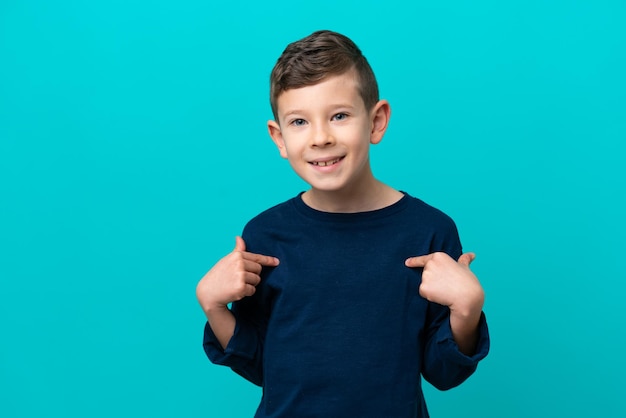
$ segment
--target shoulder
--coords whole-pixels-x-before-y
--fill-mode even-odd
[[[453,219],[443,211],[428,204],[422,200],[405,193],[407,201],[407,216],[410,216],[414,221],[418,221],[422,224],[427,224],[436,229],[451,229],[456,231],[456,226]]]
[[[246,243],[248,249],[252,251],[268,251],[265,249],[273,241],[278,240],[288,231],[292,230],[295,217],[295,205],[294,200],[297,198],[292,198],[263,211],[248,221],[243,230],[242,235]]]
[[[261,228],[265,226],[271,226],[285,221],[291,218],[293,214],[293,202],[295,198],[292,198],[267,209],[255,216],[246,224],[245,229],[254,229]]]
[[[441,210],[434,207],[417,198],[406,195],[409,199],[407,212],[411,218],[402,221],[408,225],[413,225],[412,232],[417,243],[421,242],[428,246],[423,250],[429,252],[444,251],[452,257],[456,259],[462,254],[462,247],[457,227],[452,218]]]

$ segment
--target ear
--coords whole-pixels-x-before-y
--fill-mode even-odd
[[[371,116],[372,126],[370,142],[373,144],[378,144],[382,139],[386,131],[389,121],[391,114],[391,109],[389,104],[387,100],[380,100],[374,107],[371,112]]]
[[[267,122],[268,132],[272,140],[278,148],[280,153],[281,157],[287,159],[287,154],[285,144],[280,127],[280,126],[275,120],[270,120]]]

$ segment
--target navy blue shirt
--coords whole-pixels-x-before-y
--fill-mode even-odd
[[[485,317],[481,317],[479,341],[475,356],[467,357],[459,351],[451,333],[448,308],[427,301],[418,294],[422,269],[407,268],[404,263],[408,257],[444,251],[456,260],[463,253],[455,224],[447,215],[417,199],[406,194],[397,203],[379,210],[357,213],[327,213],[310,208],[297,196],[258,215],[246,225],[243,235],[248,251],[278,257],[280,266],[263,269],[256,294],[233,304],[232,311],[236,318],[235,333],[224,351],[207,324],[204,339],[204,349],[212,362],[228,366],[250,381],[263,387],[263,395],[256,417],[428,417],[421,387],[421,376],[443,391],[460,384],[475,371],[477,364],[489,351],[489,339]]]

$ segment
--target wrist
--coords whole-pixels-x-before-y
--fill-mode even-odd
[[[454,305],[450,306],[450,318],[451,324],[464,329],[473,329],[478,325],[482,312],[483,304],[482,299],[474,303]]]
[[[227,304],[223,304],[218,302],[214,303],[208,303],[202,307],[204,311],[207,316],[212,315],[217,315],[221,314],[225,312],[230,312],[230,311]]]
[[[452,334],[460,352],[468,356],[471,356],[475,354],[479,335],[479,327],[482,311],[478,312],[478,314],[473,313],[469,315],[459,315],[451,310],[449,321]]]
[[[483,303],[478,304],[464,305],[452,305],[449,307],[450,309],[451,316],[455,316],[459,319],[469,319],[479,317],[482,311]]]
[[[482,313],[482,309],[461,311],[450,308],[450,320],[459,324],[471,324],[469,325],[477,324],[479,321]]]
[[[483,308],[485,295],[481,287],[464,292],[464,296],[460,297],[449,306],[451,314],[461,319],[470,319],[480,317]]]

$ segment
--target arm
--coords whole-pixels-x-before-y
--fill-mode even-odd
[[[199,282],[196,289],[197,298],[207,318],[209,325],[223,348],[226,348],[235,331],[236,321],[227,305],[232,302],[240,300],[255,293],[256,287],[261,282],[260,274],[263,266],[276,266],[280,262],[274,257],[251,253],[245,251],[245,243],[241,237],[237,237],[235,250],[220,260]]]
[[[225,349],[230,341],[234,333],[236,324],[236,319],[227,306],[219,306],[208,307],[204,309],[208,324],[219,342],[222,348]]]
[[[406,260],[405,265],[412,268],[420,267],[424,269],[422,275],[422,282],[419,289],[420,295],[430,301],[448,307],[450,311],[450,326],[454,340],[463,354],[470,356],[474,354],[478,338],[478,328],[484,302],[484,292],[477,278],[471,271],[469,266],[476,256],[472,253],[466,253],[460,256],[458,262],[443,252],[438,252],[418,257],[412,257]]]
[[[489,350],[489,334],[484,314],[480,317],[477,333],[478,338],[473,355],[467,356],[461,352],[455,340],[451,329],[449,308],[429,301],[427,312],[426,324],[421,371],[425,379],[440,390],[447,390],[459,385],[475,372],[479,361],[485,357]]]
[[[458,385],[468,378],[475,370],[478,362],[487,355],[489,348],[489,335],[482,307],[484,300],[484,293],[477,279],[469,269],[469,264],[474,258],[474,254],[462,254],[457,262],[445,253],[433,253],[425,256],[408,258],[405,263],[409,267],[423,267],[422,280],[419,290],[420,294],[429,301],[427,315],[422,375],[432,384],[440,390],[446,390]]]

